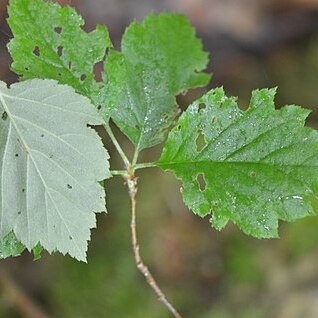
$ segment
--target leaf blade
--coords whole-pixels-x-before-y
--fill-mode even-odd
[[[5,236],[1,241],[0,239],[0,259],[5,259],[11,257],[16,257],[21,255],[22,253],[26,248],[20,241],[19,242],[13,232],[10,232],[9,234]],[[41,247],[38,243],[32,250],[33,254],[33,260],[35,261],[41,259],[41,254],[43,250],[42,245]]]
[[[9,257],[15,257],[21,255],[25,248],[25,246],[17,240],[13,232],[11,232],[5,236],[0,242],[0,259],[5,259]]]
[[[12,85],[9,90],[2,81],[0,87],[0,104],[2,111],[2,119],[0,123],[1,131],[8,133],[1,136],[0,146],[2,159],[1,174],[1,190],[0,237],[4,237],[8,233],[13,230],[16,238],[30,250],[39,243],[51,253],[56,249],[63,253],[67,253],[80,260],[85,260],[88,241],[90,237],[90,229],[95,227],[95,216],[93,212],[105,211],[105,192],[98,182],[109,177],[108,155],[97,135],[87,124],[95,125],[103,123],[102,119],[86,98],[76,94],[70,87],[59,85],[54,80],[43,80],[35,79]]]
[[[180,119],[177,126],[170,133],[158,165],[167,170],[173,170],[183,183],[183,200],[197,214],[203,217],[212,214],[211,223],[220,230],[230,219],[246,233],[258,237],[277,237],[278,220],[292,221],[305,216],[314,214],[312,202],[316,197],[318,186],[317,178],[318,170],[318,163],[315,156],[318,152],[318,133],[312,129],[303,127],[309,111],[296,106],[286,106],[279,110],[275,110],[274,103],[275,90],[266,90],[254,91],[248,111],[241,111],[237,106],[235,99],[226,97],[222,89],[215,89],[193,103]],[[205,181],[205,188],[201,190],[197,178],[198,174],[203,174]],[[205,142],[203,148],[199,149],[197,141],[200,134],[204,134]]]
[[[196,37],[194,31],[184,16],[164,13],[159,16],[149,15],[141,25],[134,21],[127,29],[122,40],[122,53],[111,51],[105,65],[105,72],[108,79],[108,87],[110,102],[113,106],[112,118],[119,127],[135,145],[138,151],[151,147],[163,141],[167,131],[174,121],[177,114],[175,96],[181,92],[190,88],[205,86],[211,77],[207,74],[200,72],[206,68],[208,60],[207,53],[202,51],[202,44]]]
[[[107,28],[99,25],[94,31],[87,33],[80,28],[85,24],[83,18],[72,8],[67,6],[63,8],[56,3],[39,0],[11,0],[8,9],[9,16],[8,21],[14,37],[8,45],[9,51],[13,59],[12,68],[17,74],[22,75],[21,79],[42,78],[54,79],[63,84],[68,84],[81,94],[90,98],[94,106],[103,105],[107,109],[104,91],[104,83],[95,81],[94,68],[97,62],[101,62],[105,59],[106,50],[112,46]]]

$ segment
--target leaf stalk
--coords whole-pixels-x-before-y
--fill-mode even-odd
[[[109,123],[105,123],[104,126],[105,129],[113,143],[115,147],[118,152],[124,163],[127,170],[130,165],[130,163],[127,157],[121,147],[112,131],[110,125],[109,127]]]
[[[138,160],[139,152],[137,147],[136,146],[135,151],[133,156],[132,165],[132,166],[136,166],[137,160]]]
[[[157,164],[154,162],[147,162],[149,163],[144,163],[136,164],[134,167],[135,171],[136,170],[147,168],[150,168],[157,167]]]
[[[125,170],[112,170],[110,171],[112,175],[126,175],[127,173],[127,171]]]

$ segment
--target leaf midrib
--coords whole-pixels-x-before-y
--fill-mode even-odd
[[[260,165],[278,167],[282,167],[309,168],[318,168],[318,163],[316,167],[316,165],[312,165],[292,164],[273,164],[265,162],[249,161],[216,161],[210,160],[206,159],[208,160],[202,160],[198,161],[196,160],[180,161],[168,162],[167,163],[159,161],[155,164],[161,167],[164,167],[176,165],[184,165],[191,164],[195,165],[202,164],[241,164]]]

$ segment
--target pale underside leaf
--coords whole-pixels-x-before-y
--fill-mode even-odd
[[[35,79],[12,85],[9,90],[4,82],[0,82],[0,149],[1,169],[0,198],[0,240],[13,230],[17,239],[30,250],[39,244],[50,252],[57,250],[64,254],[68,253],[79,260],[86,260],[87,241],[90,237],[90,229],[95,227],[95,212],[105,211],[105,192],[98,182],[110,176],[108,164],[108,155],[97,133],[87,125],[100,125],[103,121],[88,99],[75,93],[71,87],[60,85],[55,81]]]
[[[222,89],[214,89],[192,104],[180,118],[177,125],[170,133],[161,157],[158,163],[163,169],[174,171],[177,177],[183,181],[182,195],[185,202],[195,213],[203,217],[212,213],[211,223],[220,230],[230,219],[246,233],[258,237],[277,237],[278,220],[292,221],[314,213],[312,204],[318,194],[318,134],[314,129],[303,127],[309,111],[296,106],[286,106],[276,111],[273,102],[275,90],[266,90],[254,91],[249,108],[245,111],[238,109],[235,99],[226,97]]]

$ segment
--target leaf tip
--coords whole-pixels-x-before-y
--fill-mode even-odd
[[[256,108],[261,107],[272,109],[275,109],[274,100],[277,93],[277,87],[273,87],[275,88],[269,88],[257,89],[252,92],[252,94],[250,104],[248,110]]]

